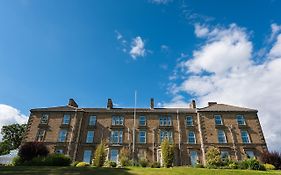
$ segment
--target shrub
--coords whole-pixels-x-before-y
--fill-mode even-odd
[[[105,161],[106,155],[105,150],[105,146],[103,142],[103,140],[98,146],[95,152],[95,157],[93,161],[95,166],[99,167],[103,166]]]
[[[163,163],[164,167],[172,167],[174,159],[174,145],[170,144],[168,140],[169,139],[164,139],[164,140],[161,145],[162,155]]]
[[[242,160],[244,161],[239,162],[238,167],[239,169],[243,169],[256,170],[265,170],[265,168],[259,161],[254,158],[249,158],[251,159]]]
[[[72,164],[70,165],[75,167],[79,162],[80,161],[75,161],[71,163]]]
[[[206,154],[206,159],[207,167],[210,168],[217,168],[223,165],[222,158],[221,160],[221,155],[219,149],[214,147],[210,147],[212,148],[209,148]]]
[[[40,157],[35,157],[31,160],[30,161],[26,161],[25,160],[24,165],[29,166],[42,166],[46,165],[45,162],[45,157],[38,156]]]
[[[276,169],[281,169],[281,153],[275,152],[275,151],[273,152],[263,152],[261,155],[261,159],[263,163],[271,164],[275,166]]]
[[[44,163],[46,164],[44,165],[51,166],[69,166],[71,162],[71,161],[70,157],[66,156],[62,154],[52,154],[46,157]]]
[[[159,162],[154,162],[150,164],[150,167],[153,168],[160,168],[161,166]]]
[[[13,166],[18,166],[23,165],[24,162],[22,158],[18,156],[17,156],[13,158],[12,163]]]
[[[268,163],[264,164],[265,169],[268,170],[275,170],[275,166],[271,164],[266,164]]]
[[[40,142],[26,142],[20,147],[18,155],[22,158],[23,161],[29,161],[33,159],[35,157],[41,156],[42,157],[46,157],[49,153],[49,151],[47,147],[46,147],[44,143]]]
[[[232,169],[238,169],[238,163],[236,162],[230,162],[228,165],[229,168]]]
[[[204,166],[202,164],[198,163],[197,163],[193,166],[196,168],[204,168]]]
[[[148,165],[148,160],[145,158],[141,158],[139,161],[140,166],[143,167],[147,167]]]
[[[78,167],[86,167],[90,166],[90,164],[85,162],[80,162],[75,166]]]
[[[112,161],[108,161],[110,160],[104,162],[106,163],[104,165],[107,167],[116,167],[117,166],[116,162]]]
[[[123,147],[120,151],[119,160],[120,160],[120,164],[122,167],[130,165],[129,164],[129,159],[130,153],[129,155],[129,150]]]

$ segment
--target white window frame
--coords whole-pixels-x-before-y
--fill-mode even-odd
[[[250,135],[249,135],[248,131],[244,130],[241,130],[241,135],[242,143],[246,144],[251,143]],[[246,141],[243,139],[247,139],[247,142],[243,142]],[[243,133],[244,133],[244,134],[243,135]],[[244,135],[245,134],[247,135]]]
[[[239,125],[246,125],[245,119],[244,115],[236,115],[237,123]]]
[[[214,115],[215,123],[215,125],[223,125],[223,123],[222,116],[220,115]],[[216,119],[219,119],[220,123],[217,123],[218,120]]]
[[[96,115],[93,115],[89,116],[89,121],[88,125],[91,126],[95,126],[96,124]]]
[[[144,115],[140,116],[139,117],[139,126],[146,126],[146,116],[142,116]]]
[[[66,129],[62,129],[59,132],[58,142],[66,142],[67,139],[67,130]],[[64,135],[61,135],[64,134]],[[64,132],[64,133],[63,133]]]
[[[41,142],[44,140],[45,135],[46,131],[41,129],[39,129],[37,133],[36,140],[36,141]]]
[[[196,144],[196,135],[194,131],[190,131],[188,132],[188,142],[189,144]],[[190,139],[193,139],[194,140],[194,142],[190,142]],[[192,134],[192,138],[190,137],[191,135]],[[192,134],[193,133],[193,134]]]
[[[110,142],[113,144],[122,144],[123,142],[123,131],[121,130],[113,130],[111,131],[111,135]]]
[[[64,114],[62,124],[69,125],[70,124],[71,116],[68,114]]]
[[[217,131],[217,135],[218,135],[218,143],[222,144],[227,143],[227,138],[226,138],[226,135],[224,130],[219,130]],[[223,138],[224,142],[220,142],[220,139]],[[222,138],[221,136],[223,136]],[[220,135],[223,134],[223,135]],[[221,137],[221,138],[220,138]]]
[[[169,142],[173,142],[173,132],[171,131],[164,130],[160,130],[160,143],[162,143],[165,138],[167,138]]]
[[[142,130],[140,131],[139,132],[139,143],[146,143],[146,134],[147,136],[146,131]],[[143,139],[144,139],[144,141],[140,141]],[[142,133],[145,135],[140,134]]]
[[[47,114],[42,114],[40,122],[40,124],[48,124],[49,115]]]
[[[94,131],[87,131],[86,143],[93,143],[94,141]]]
[[[186,116],[186,126],[194,126],[193,120],[193,116]]]
[[[122,116],[112,116],[112,125],[116,126],[120,126],[124,125],[124,117]]]
[[[171,116],[160,116],[159,121],[159,125],[162,126],[172,126],[172,120]]]

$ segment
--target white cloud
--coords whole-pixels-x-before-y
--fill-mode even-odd
[[[281,30],[281,25],[276,25],[278,24],[274,23],[272,24],[271,25],[271,32],[272,30],[271,35],[269,39],[269,42],[271,42]]]
[[[173,1],[174,0],[149,0],[149,2],[160,5],[161,4],[167,4]]]
[[[197,25],[197,32],[195,27],[195,32],[196,36],[205,39],[199,48],[194,51],[191,58],[185,58],[184,64],[185,72],[181,74],[189,75],[180,83],[172,84],[174,88],[170,88],[172,95],[174,92],[174,97],[168,105],[181,105],[184,101],[179,94],[185,93],[189,94],[197,98],[198,102],[198,106],[206,106],[208,101],[217,101],[221,103],[225,103],[257,109],[260,110],[258,114],[261,122],[268,146],[272,150],[280,150],[281,141],[279,138],[281,134],[281,130],[279,124],[281,121],[280,109],[281,103],[281,81],[280,77],[281,73],[281,34],[275,36],[276,42],[271,46],[264,46],[272,48],[267,51],[266,57],[264,62],[257,64],[254,59],[255,52],[253,49],[253,44],[248,37],[249,33],[245,29],[233,24],[225,28],[218,26],[214,27]],[[178,71],[178,77],[181,76]]]
[[[130,54],[133,59],[136,59],[138,57],[144,57],[146,54],[145,44],[141,37],[139,36],[138,36],[134,38],[132,42],[131,47]]]
[[[20,111],[15,108],[14,108],[11,106],[3,104],[0,104],[0,130],[2,127],[3,126],[16,123],[23,124],[27,122],[28,118],[28,117],[21,113]],[[0,133],[0,141],[2,140],[2,136]]]

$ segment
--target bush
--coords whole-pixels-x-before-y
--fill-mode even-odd
[[[159,162],[154,162],[150,164],[150,167],[153,168],[160,168],[161,166]]]
[[[18,166],[23,165],[24,161],[21,157],[17,156],[13,158],[12,163],[13,166]]]
[[[172,167],[174,159],[174,145],[171,145],[168,140],[169,139],[163,139],[165,140],[161,143],[161,147],[162,155],[163,163],[164,167]]]
[[[218,148],[212,147],[210,148],[209,148],[206,154],[206,159],[207,167],[210,168],[217,168],[223,165],[223,164],[220,152]]]
[[[75,166],[78,167],[86,167],[90,166],[90,164],[85,162],[80,162]]]
[[[44,143],[40,142],[26,142],[20,147],[18,155],[22,158],[23,161],[29,161],[33,159],[35,157],[46,157],[49,153],[49,151],[47,147],[46,147]]]
[[[104,164],[106,156],[105,150],[105,146],[103,142],[103,140],[98,146],[95,152],[95,157],[93,161],[94,165],[98,167],[102,167]]]
[[[148,165],[148,160],[145,158],[141,158],[139,161],[140,166],[143,167],[147,167]]]
[[[105,166],[108,167],[116,167],[117,166],[116,162],[112,161],[109,161],[109,160],[105,162]]]
[[[52,154],[46,157],[44,163],[46,164],[44,165],[51,166],[69,166],[71,164],[71,160],[70,157],[66,156],[62,154]]]
[[[198,163],[196,163],[194,167],[197,168],[204,168],[204,166],[202,164]]]
[[[120,151],[119,160],[120,160],[120,164],[122,167],[127,166],[131,163],[129,163],[129,159],[130,153],[129,155],[129,150],[123,147]]]
[[[71,163],[71,166],[76,167],[76,166],[79,162],[80,161],[75,161]]]
[[[236,162],[230,162],[228,165],[229,168],[232,169],[238,169],[238,163]]]
[[[276,169],[281,169],[281,153],[275,152],[263,152],[261,155],[261,159],[263,163],[271,164],[275,166]]]
[[[265,170],[265,168],[259,161],[254,158],[249,158],[251,159],[242,160],[244,161],[239,162],[238,167],[239,169],[243,169],[256,170]]]
[[[268,170],[275,170],[275,166],[271,164],[266,164],[268,163],[264,164],[265,169]]]

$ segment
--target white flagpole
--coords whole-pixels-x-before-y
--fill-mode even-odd
[[[135,163],[135,131],[136,117],[136,110],[137,96],[137,91],[135,91],[135,101],[134,112],[134,116],[133,123],[134,121],[133,126],[133,160]]]

